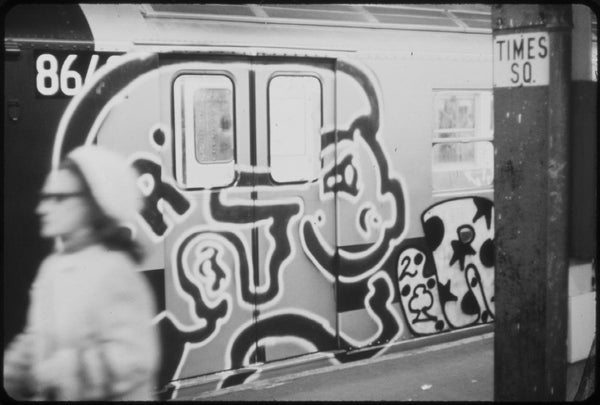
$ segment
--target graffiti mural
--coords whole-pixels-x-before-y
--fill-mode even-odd
[[[161,167],[159,163],[147,158],[140,158],[133,161],[132,166],[139,172],[139,186],[145,196],[144,203],[141,212],[144,221],[151,229],[151,234],[161,238],[168,230],[169,226],[165,220],[163,213],[165,203],[178,215],[182,217],[190,208],[190,202],[172,185],[161,181]]]
[[[402,251],[398,263],[398,284],[402,306],[407,316],[407,321],[414,334],[429,334],[476,324],[491,322],[494,317],[494,296],[493,205],[491,201],[477,196],[443,201],[427,209],[422,215],[422,223],[425,235],[426,249],[409,248]]]
[[[407,321],[413,333],[421,335],[430,334],[448,330],[448,324],[445,319],[441,304],[437,278],[434,266],[428,265],[426,253],[416,248],[408,248],[400,253],[398,264],[398,289],[403,310],[407,317]]]
[[[422,219],[425,237],[435,259],[441,304],[450,326],[455,328],[490,321],[494,316],[494,304],[493,239],[494,231],[492,202],[483,198],[474,197],[446,201],[433,206],[423,213]]]
[[[340,115],[339,128],[322,129],[320,158],[323,163],[317,181],[298,184],[274,184],[269,168],[235,163],[234,183],[224,188],[186,189],[177,182],[173,169],[171,105],[160,105],[161,95],[170,92],[170,80],[178,71],[199,68],[192,62],[169,61],[159,65],[155,54],[129,55],[101,71],[68,106],[56,137],[53,160],[56,164],[68,148],[79,143],[101,142],[121,149],[139,173],[138,185],[145,198],[137,233],[154,248],[148,269],[163,272],[163,283],[154,285],[167,298],[154,319],[162,335],[163,360],[158,383],[162,399],[176,397],[180,379],[224,371],[217,385],[221,388],[258,379],[263,364],[277,359],[314,352],[373,348],[354,358],[380,356],[395,342],[415,336],[427,335],[493,321],[494,315],[493,202],[479,197],[453,199],[432,205],[421,213],[421,236],[407,241],[408,195],[401,173],[396,172],[386,149],[381,114],[381,96],[377,81],[367,69],[341,60],[336,63],[336,80],[352,82],[362,103],[359,109]],[[121,137],[116,129],[130,116],[137,113],[135,141]],[[337,353],[330,362],[346,362],[350,357]],[[156,100],[140,113],[139,103]]]

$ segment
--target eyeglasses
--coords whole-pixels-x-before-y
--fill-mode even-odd
[[[66,192],[48,193],[44,192],[40,193],[39,197],[40,201],[50,201],[61,202],[67,199],[75,197],[81,197],[87,194],[83,191],[78,191],[74,192]]]

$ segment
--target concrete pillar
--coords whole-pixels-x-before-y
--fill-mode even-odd
[[[495,401],[563,401],[566,394],[566,337],[568,242],[569,143],[569,102],[571,71],[571,5],[509,4],[492,6],[492,19],[494,48],[495,192],[496,257],[495,300],[496,306],[494,363],[495,367]]]

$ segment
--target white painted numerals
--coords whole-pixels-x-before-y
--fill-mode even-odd
[[[37,58],[36,65],[37,72],[36,81],[36,86],[39,93],[46,96],[50,96],[58,93],[60,81],[57,73],[58,67],[58,63],[55,57],[50,54],[42,54]]]
[[[73,62],[77,57],[77,55],[69,54],[66,59],[60,71],[60,85],[61,89],[65,95],[72,96],[76,94],[80,90],[82,86],[82,78],[80,74],[76,71],[70,69]],[[72,82],[72,86],[68,84]]]
[[[91,56],[84,80],[82,74],[74,69],[73,65],[79,56],[75,54],[70,54],[66,57],[61,66],[55,55],[47,53],[38,55],[36,62],[36,86],[37,90],[41,95],[48,96],[55,96],[59,91],[68,96],[74,96],[80,91],[85,81],[95,72],[99,60],[99,56],[95,54]]]

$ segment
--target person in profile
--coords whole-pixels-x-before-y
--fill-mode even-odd
[[[55,250],[42,262],[30,291],[30,305],[25,329],[6,348],[4,360],[4,389],[14,399],[52,400],[154,400],[155,381],[160,358],[158,329],[151,323],[156,305],[149,286],[139,270],[144,253],[140,245],[131,238],[131,232],[124,224],[133,223],[142,201],[133,169],[117,154],[99,146],[81,146],[69,153],[57,169],[50,172],[43,186],[36,212],[40,218],[41,237],[56,238]]]

